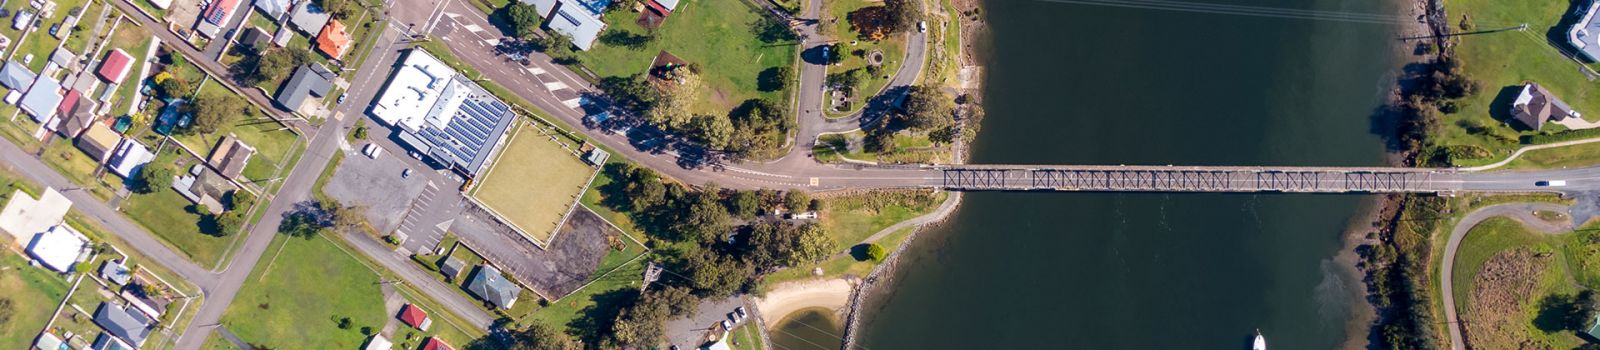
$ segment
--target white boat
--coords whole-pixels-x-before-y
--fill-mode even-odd
[[[1266,342],[1264,338],[1259,329],[1257,329],[1255,337],[1253,341],[1252,350],[1267,350]]]

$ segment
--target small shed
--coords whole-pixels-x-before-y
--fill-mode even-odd
[[[102,278],[117,285],[126,285],[131,281],[132,275],[130,269],[121,261],[113,259],[108,259],[103,264],[99,272]]]
[[[371,339],[369,339],[363,350],[391,350],[393,346],[392,342],[387,339],[380,334],[374,334]]]
[[[465,262],[452,256],[449,256],[441,263],[440,272],[448,278],[453,281],[459,276],[461,272],[465,270]]]

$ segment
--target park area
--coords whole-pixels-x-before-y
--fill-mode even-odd
[[[789,101],[790,89],[762,92],[757,79],[764,70],[777,67],[791,67],[795,64],[797,46],[790,42],[770,43],[762,39],[757,27],[765,14],[762,10],[744,0],[704,0],[681,3],[658,29],[650,31],[637,24],[640,13],[624,10],[610,11],[605,17],[610,25],[591,50],[577,52],[582,65],[602,77],[624,77],[645,73],[657,55],[665,51],[691,64],[699,65],[706,89],[691,109],[696,114],[724,115],[745,100],[760,98],[776,101]],[[635,38],[654,37],[641,43]]]
[[[898,71],[905,57],[906,33],[888,33],[883,23],[888,16],[888,11],[881,0],[831,0],[824,2],[827,17],[823,19],[820,31],[841,45],[843,57],[838,64],[827,67],[830,85],[850,90],[851,102],[838,108],[825,109],[829,117],[840,117],[861,110],[865,101],[875,95],[886,86],[891,76]]]
[[[519,122],[506,146],[468,194],[516,229],[542,245],[548,244],[563,218],[589,183],[596,170],[582,162],[573,151],[566,148],[537,126]]]
[[[360,347],[368,336],[362,332],[373,332],[383,327],[388,318],[379,275],[337,245],[320,236],[301,238],[280,235],[276,237],[263,259],[255,268],[238,295],[222,318],[222,325],[243,340],[260,348],[287,349],[355,349]]]
[[[1469,342],[1482,348],[1573,348],[1584,343],[1572,329],[1588,327],[1593,320],[1574,322],[1563,317],[1579,291],[1600,285],[1600,273],[1594,272],[1600,263],[1600,232],[1595,232],[1592,224],[1573,233],[1550,234],[1534,232],[1517,222],[1506,218],[1492,218],[1471,229],[1461,243],[1455,263],[1452,283],[1458,309],[1464,319],[1475,320],[1462,327]],[[1537,216],[1548,219],[1562,219],[1561,213],[1539,212]]]
[[[1556,133],[1567,129],[1555,123],[1544,124],[1543,131],[1526,131],[1519,124],[1507,123],[1509,117],[1508,106],[1524,82],[1536,82],[1576,109],[1589,115],[1586,119],[1594,119],[1592,111],[1600,111],[1600,88],[1588,79],[1578,63],[1562,54],[1562,49],[1552,45],[1566,45],[1566,32],[1572,21],[1574,6],[1585,6],[1585,3],[1542,1],[1527,2],[1483,0],[1449,0],[1445,4],[1454,31],[1490,30],[1527,24],[1529,29],[1522,31],[1508,31],[1457,37],[1460,42],[1455,49],[1466,76],[1482,84],[1479,93],[1456,101],[1459,111],[1443,115],[1436,143],[1451,146],[1477,146],[1486,150],[1486,157],[1457,161],[1455,165],[1469,166],[1491,163],[1503,158],[1520,146],[1519,137],[1542,133]],[[1561,24],[1566,17],[1568,24]]]

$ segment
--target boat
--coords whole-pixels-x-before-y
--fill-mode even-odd
[[[1265,340],[1259,329],[1257,329],[1256,334],[1253,341],[1252,350],[1265,350],[1267,349]]]

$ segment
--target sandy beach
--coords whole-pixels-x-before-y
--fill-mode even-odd
[[[768,329],[776,327],[778,322],[790,314],[801,309],[820,307],[835,311],[836,315],[841,315],[848,306],[851,294],[858,281],[849,279],[827,279],[790,282],[777,285],[770,289],[764,297],[755,298],[756,306]]]

